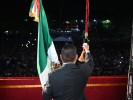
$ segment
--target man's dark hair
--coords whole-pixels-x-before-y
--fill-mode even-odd
[[[61,51],[62,57],[63,62],[73,62],[75,59],[77,52],[77,51],[76,47],[72,44],[66,44],[62,49]]]

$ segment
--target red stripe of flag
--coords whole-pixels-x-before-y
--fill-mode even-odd
[[[39,18],[40,6],[40,1],[39,0],[35,0],[34,9],[35,14],[36,13],[38,18]]]

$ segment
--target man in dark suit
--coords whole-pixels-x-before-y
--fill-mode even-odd
[[[78,58],[77,51],[75,46],[70,44],[66,44],[62,49],[60,57],[62,61],[62,66],[58,69],[49,74],[49,78],[47,83],[43,92],[43,96],[44,100],[78,100],[86,100],[86,98],[84,94],[84,89],[88,80],[88,78],[93,70],[94,64],[93,59],[90,53],[89,49],[89,45],[87,44],[83,44],[83,52],[86,53],[85,58],[86,56],[85,61],[84,63],[76,64],[76,62]]]

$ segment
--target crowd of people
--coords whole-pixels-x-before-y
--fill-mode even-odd
[[[114,40],[116,41],[105,39],[94,39],[90,40],[90,50],[92,55],[94,59],[95,64],[94,68],[95,67],[93,72],[92,75],[127,75],[128,71],[130,54],[130,43],[122,42],[121,41],[123,40]],[[7,40],[4,42],[2,42],[5,38],[0,39],[2,40],[0,46],[1,46],[0,53],[1,57],[0,55],[0,77],[15,77],[32,76],[36,76],[38,75],[37,71],[36,62],[36,44],[33,46],[25,47],[21,45],[20,44],[19,42],[23,40],[16,39],[16,41],[12,42],[11,41],[13,40]],[[80,54],[81,52],[82,46],[80,45],[76,45],[77,48],[79,52],[77,53]],[[61,48],[57,48],[55,49],[59,49]]]
[[[127,47],[127,43],[126,46],[124,44],[118,43],[117,45],[116,41],[114,42],[109,42],[109,40],[99,40],[95,45],[92,50],[92,52],[94,59],[95,65],[95,69],[93,73],[95,75],[126,75],[128,74],[128,70],[130,57],[130,49],[131,48]]]

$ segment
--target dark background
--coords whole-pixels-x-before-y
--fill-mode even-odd
[[[90,18],[98,18],[96,19],[110,18],[115,19],[119,21],[123,21],[125,18],[132,19],[133,13],[131,12],[133,12],[131,4],[131,0],[127,0],[123,1],[119,0],[90,0]],[[42,0],[43,2],[44,8],[48,17],[48,19],[54,19],[59,20],[60,18],[60,13],[62,19],[71,19],[75,18],[84,19],[85,17],[85,0]],[[0,9],[1,12],[0,17],[0,25],[14,24],[16,23],[18,24],[28,17],[29,10],[32,0],[4,0],[1,2]]]
[[[91,52],[94,58],[95,66],[94,70],[93,75],[127,75],[128,71],[130,54],[131,38],[132,28],[132,24],[133,10],[131,4],[131,0],[127,0],[123,1],[119,0],[90,0],[90,17],[89,15],[90,25],[89,30],[90,48]],[[29,17],[29,11],[32,0],[3,0],[0,4],[0,62],[0,76],[3,77],[8,76],[6,77],[13,76],[37,76],[36,62],[37,36],[37,23],[34,22],[32,18]],[[80,24],[81,32],[72,32],[72,34],[59,34],[58,29],[66,19],[71,21],[76,20],[80,21],[81,20],[85,20],[85,0],[43,0],[43,5],[47,16],[49,27],[50,29],[54,28],[55,32],[50,31],[52,38],[63,35],[68,37],[72,36],[75,44],[77,47],[79,55],[82,49],[81,47],[83,42],[83,36],[82,36],[84,28],[84,23]],[[111,21],[107,28],[103,26],[102,21],[107,19]],[[60,46],[60,48],[55,48],[59,50],[59,54],[62,46],[60,42],[55,46]],[[95,18],[98,22],[92,22]],[[57,21],[57,23],[53,23],[53,20]]]

